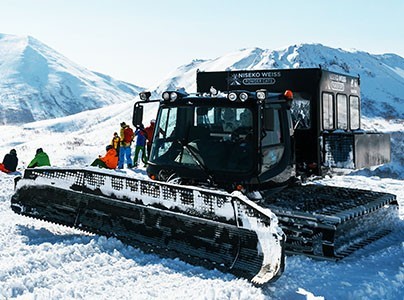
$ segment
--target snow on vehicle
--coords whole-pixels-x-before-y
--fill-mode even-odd
[[[178,257],[189,262],[228,271],[247,278],[258,284],[264,284],[280,276],[284,268],[284,252],[336,260],[389,232],[397,218],[398,206],[395,195],[370,191],[299,183],[296,178],[324,174],[331,167],[360,168],[390,161],[390,138],[387,134],[363,132],[360,128],[360,83],[359,78],[318,69],[211,72],[197,72],[197,94],[192,95],[178,91],[166,91],[159,100],[150,100],[150,93],[141,93],[141,100],[134,105],[133,125],[138,127],[143,121],[143,106],[152,103],[159,104],[151,152],[147,172],[149,179],[131,178],[105,171],[44,168],[26,170],[11,200],[11,207],[17,213],[102,234],[115,236],[130,244],[152,249],[161,254]]]

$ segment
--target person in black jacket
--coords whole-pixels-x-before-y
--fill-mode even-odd
[[[17,168],[18,163],[18,159],[17,154],[15,149],[11,149],[9,153],[5,155],[2,163],[0,163],[0,171],[2,171],[6,173],[15,172]]]

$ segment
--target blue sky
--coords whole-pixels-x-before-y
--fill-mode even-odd
[[[142,0],[0,0],[0,33],[33,36],[82,66],[145,87],[156,84],[174,69],[195,59],[212,59],[242,48],[257,47],[265,49],[276,49],[300,43],[318,43],[335,48],[356,49],[372,53],[395,53],[404,57],[404,15],[404,0],[375,1],[371,0],[340,1],[314,0],[291,0],[287,1],[253,0],[244,1],[212,0],[195,1],[189,0]]]

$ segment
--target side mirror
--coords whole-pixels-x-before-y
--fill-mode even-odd
[[[143,106],[140,105],[139,106],[137,102],[134,106],[133,117],[132,122],[135,127],[139,127],[143,122]]]
[[[264,109],[263,122],[263,128],[268,131],[273,131],[275,128],[275,111],[274,109],[270,109],[266,108],[268,109]]]

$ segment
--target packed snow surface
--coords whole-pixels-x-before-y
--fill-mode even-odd
[[[396,194],[401,205],[400,210],[401,221],[394,232],[338,262],[318,261],[302,256],[289,256],[286,260],[286,270],[279,280],[263,288],[257,288],[246,280],[237,278],[232,275],[187,264],[179,260],[165,259],[124,244],[116,239],[89,234],[73,229],[19,216],[10,210],[10,198],[13,192],[14,176],[0,173],[0,299],[149,299],[154,298],[177,299],[402,299],[404,295],[404,241],[403,210],[404,200],[403,181],[385,178],[357,176],[335,177],[323,180],[323,183],[358,188],[364,188]]]

